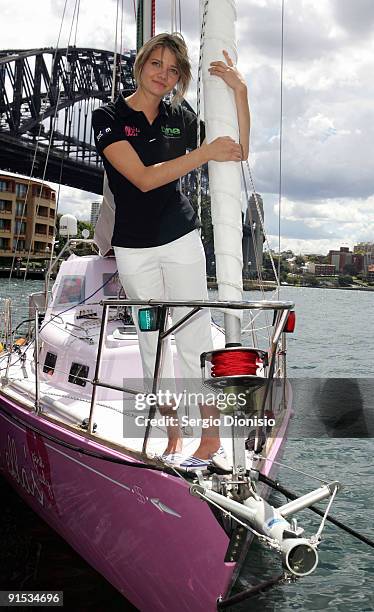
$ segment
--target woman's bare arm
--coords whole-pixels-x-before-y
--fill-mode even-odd
[[[243,160],[248,159],[249,149],[250,121],[250,116],[247,92],[247,86],[245,80],[241,74],[237,69],[227,51],[223,50],[223,54],[227,63],[220,61],[212,62],[209,69],[210,74],[221,78],[234,92],[237,112],[239,132],[239,140],[242,148]]]
[[[132,146],[126,141],[120,141],[110,144],[104,149],[103,153],[112,166],[143,192],[147,192],[151,190],[167,184],[185,175],[189,172],[209,161],[240,161],[242,157],[241,146],[236,143],[229,137],[219,137],[209,144],[204,142],[202,146],[189,153],[168,161],[155,164],[151,166],[145,166]]]

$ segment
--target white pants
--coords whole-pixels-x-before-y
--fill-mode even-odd
[[[147,248],[132,248],[114,247],[119,275],[127,298],[145,300],[149,299],[172,300],[208,300],[206,277],[205,254],[198,230],[194,230],[186,235],[165,245]],[[211,329],[210,310],[204,308],[174,332],[181,375],[186,386],[190,389],[198,387],[201,381],[200,354],[213,348]],[[133,318],[138,331],[144,379],[153,380],[158,332],[139,332],[137,308],[133,308]],[[161,365],[160,378],[168,381],[175,380],[170,342],[165,339]],[[170,313],[174,324],[189,312],[191,308],[173,308]]]

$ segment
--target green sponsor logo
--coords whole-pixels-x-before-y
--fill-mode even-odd
[[[181,132],[180,128],[174,127],[176,128],[161,126],[161,130],[164,136],[171,138],[177,138],[181,136]]]

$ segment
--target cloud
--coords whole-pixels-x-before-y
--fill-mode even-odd
[[[115,0],[105,0],[105,11],[101,0],[92,0],[88,3],[80,3],[78,28],[76,28],[76,16],[74,12],[75,2],[65,2],[65,0],[39,0],[35,3],[19,0],[11,5],[5,2],[1,2],[1,14],[2,26],[1,45],[2,49],[38,48],[50,46],[55,47],[58,41],[60,47],[66,47],[68,43],[72,45],[75,41],[75,32],[77,33],[76,40],[77,46],[109,50],[114,50],[116,9],[117,4]],[[134,48],[135,32],[135,23],[133,11],[127,10],[124,2],[123,29],[123,47]],[[64,19],[59,40],[59,34],[63,14]],[[48,24],[48,27],[40,28],[41,24]],[[64,15],[65,3],[66,10]]]
[[[374,25],[374,4],[372,0],[332,0],[332,6],[335,18],[341,27],[351,34],[360,38],[364,35],[362,34],[371,33]]]
[[[89,192],[86,192],[66,186],[61,186],[58,210],[59,213],[69,213],[74,215],[81,220],[90,220],[91,208],[91,204],[94,202],[101,201],[101,197]],[[54,189],[58,189],[58,185],[50,183]]]
[[[282,140],[282,229],[285,246],[304,245],[306,250],[326,249],[365,240],[374,241],[374,175],[372,168],[374,133],[374,83],[372,76],[374,69],[374,0],[286,0],[285,5]],[[270,234],[276,234],[277,218],[274,210],[279,184],[280,113],[281,0],[241,0],[237,2],[238,20],[237,24],[239,57],[238,65],[248,84],[252,117],[250,162],[257,191],[263,195],[266,221]],[[2,48],[36,48],[55,45],[66,0],[40,0],[35,3],[19,0],[11,5],[0,0],[2,20]],[[114,50],[116,0],[106,0],[104,11],[102,1],[92,0],[88,3],[80,3],[80,18],[76,45]],[[183,33],[189,46],[195,77],[187,99],[196,109],[196,73],[199,51],[199,0],[181,0]],[[61,211],[72,212],[81,218],[89,218],[90,205],[98,196],[61,187]],[[123,46],[133,48],[135,43],[135,27],[133,3],[124,3]],[[171,29],[170,3],[158,2],[156,20],[157,32]],[[68,2],[67,18],[61,36],[61,46],[66,46],[72,22],[74,2]],[[40,28],[40,23],[48,23],[48,27]]]
[[[286,237],[288,238],[281,237],[281,251],[287,250],[291,250],[296,254],[327,254],[331,250],[338,250],[342,246],[351,246],[347,243],[329,238],[327,239],[304,239]],[[270,236],[270,244],[272,249],[278,252],[278,239],[277,235]]]
[[[290,249],[296,240],[300,246],[305,240],[305,251],[318,252],[316,244],[323,244],[330,245],[328,249],[320,252],[326,252],[330,249],[342,246],[352,246],[362,241],[374,242],[374,195],[366,199],[337,198],[322,200],[291,200],[284,198],[281,202],[281,233],[283,248],[288,244]],[[274,194],[268,194],[264,199],[264,207],[265,225],[272,245],[275,249],[277,244],[278,218],[278,197]],[[312,249],[311,244],[315,245]]]

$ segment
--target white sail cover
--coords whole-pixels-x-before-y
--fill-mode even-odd
[[[242,220],[241,197],[241,171],[240,164],[236,162],[218,162],[210,161],[209,166],[209,177],[216,262],[216,273],[218,285],[219,300],[242,300]],[[204,93],[204,117],[206,129],[206,136],[208,143],[220,136],[229,136],[239,143],[239,136],[236,107],[233,91],[219,77],[210,75],[208,71],[211,62],[219,60],[226,61],[221,50],[226,49],[235,64],[237,60],[236,37],[236,0],[211,0],[208,4],[205,19],[202,61],[202,77]],[[230,314],[241,318],[241,311],[230,310]],[[201,1],[201,15],[203,20],[205,2]]]
[[[106,173],[104,173],[103,195],[103,199],[100,207],[99,216],[95,226],[94,240],[99,249],[102,256],[109,254],[112,250],[111,242],[113,233],[115,216],[115,204],[113,195],[111,190],[110,190]]]

